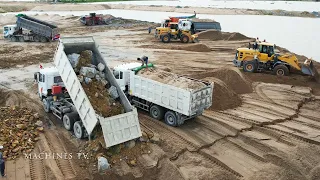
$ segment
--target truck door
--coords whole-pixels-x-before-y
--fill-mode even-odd
[[[123,72],[121,71],[116,71],[115,69],[114,74],[115,78],[118,84],[121,88],[123,90],[125,90],[125,80],[123,76]]]
[[[44,74],[40,73],[38,73],[38,90],[40,98],[41,98],[42,95],[47,95],[47,88],[45,79],[46,77]]]

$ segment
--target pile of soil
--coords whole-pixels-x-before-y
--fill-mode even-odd
[[[198,33],[198,39],[210,40],[215,41],[219,40],[232,41],[250,40],[252,39],[240,33],[235,32],[231,33],[227,32],[223,32],[215,30],[209,30],[205,31]]]
[[[11,107],[0,107],[0,135],[1,133],[0,141],[0,145],[4,146],[3,152],[3,156],[8,159],[14,159],[23,153],[30,153],[34,147],[35,142],[39,139],[39,132],[43,132],[43,128],[41,124],[38,123],[39,119],[39,115],[26,108],[21,108],[13,106]]]
[[[251,81],[244,76],[238,68],[232,67],[226,67],[224,68],[223,68],[212,71],[201,73],[191,75],[191,77],[198,79],[211,78],[213,77],[218,79],[225,83],[228,88],[229,88],[234,92],[238,94],[242,94],[249,93],[253,92],[252,83]]]
[[[192,80],[185,77],[178,76],[177,74],[169,73],[171,72],[164,71],[154,68],[149,68],[149,72],[145,69],[140,70],[138,73],[139,76],[145,77],[162,83],[174,86],[180,88],[188,90],[194,90],[199,89],[206,86],[204,83],[197,81]]]
[[[242,102],[240,97],[239,97],[237,93],[236,93],[222,81],[219,79],[213,77],[209,77],[204,79],[202,79],[210,82],[214,82],[214,86],[212,98],[212,106],[208,109],[213,110],[223,110],[235,108],[241,105]]]
[[[209,52],[212,50],[209,47],[203,44],[199,43],[195,44],[184,46],[182,46],[178,49],[180,50],[184,50],[198,52]]]
[[[122,105],[117,101],[113,100],[108,92],[104,86],[101,82],[94,79],[89,84],[83,83],[82,82],[82,86],[91,103],[91,104],[96,112],[104,117],[109,117],[123,113],[124,109]]]
[[[205,31],[198,33],[198,39],[213,40],[213,41],[218,40],[223,40],[223,36],[221,31],[213,30],[208,30],[206,31]]]

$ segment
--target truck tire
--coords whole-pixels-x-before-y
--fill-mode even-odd
[[[168,43],[170,42],[170,36],[168,34],[162,35],[161,39],[163,41],[161,42]]]
[[[151,106],[149,112],[150,110],[150,116],[155,119],[159,120],[163,119],[164,115],[164,109],[161,107],[157,105],[153,105]]]
[[[50,107],[50,103],[45,97],[42,101],[43,103],[44,111],[48,113],[51,111]]]
[[[84,130],[81,124],[83,124],[79,121],[76,121],[74,124],[73,128],[74,134],[78,139],[83,139],[84,137]]]
[[[21,36],[17,39],[19,39],[19,42],[24,42],[24,38],[25,37]]]
[[[165,114],[165,118],[163,119],[165,119],[165,123],[171,126],[175,126],[174,127],[178,125],[177,118],[175,113],[171,111],[167,111]]]
[[[279,76],[287,76],[289,75],[289,71],[288,67],[282,64],[278,65],[273,69],[273,74]]]
[[[256,62],[252,60],[253,61],[248,61],[243,64],[243,71],[246,72],[253,72],[251,73],[256,72],[257,68]]]
[[[92,21],[90,20],[88,21],[86,21],[86,25],[91,26],[92,26]]]
[[[40,40],[42,43],[43,43],[48,41],[46,37],[42,36],[41,35]]]
[[[33,38],[35,42],[40,42],[40,38],[37,34],[36,36],[33,37],[35,38]]]
[[[189,37],[185,35],[182,35],[180,39],[182,43],[188,43],[189,41]]]
[[[78,114],[75,112],[71,113],[66,113],[63,117],[63,124],[66,130],[67,129],[69,131],[73,130],[74,124],[78,119]]]
[[[16,42],[17,40],[18,39],[14,36],[13,36],[9,39],[13,42]]]

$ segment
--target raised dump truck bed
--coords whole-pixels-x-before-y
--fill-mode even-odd
[[[88,134],[90,135],[97,124],[100,123],[102,128],[107,148],[108,147],[140,137],[141,133],[137,111],[129,102],[127,98],[117,83],[116,80],[99,51],[94,41],[93,37],[65,37],[60,40],[59,46],[56,51],[54,59],[54,63],[56,66],[73,103]],[[120,98],[121,103],[124,107],[125,113],[105,118],[96,114],[72,66],[67,57],[68,54],[75,53],[79,53],[85,50],[91,50],[93,53],[93,62],[91,63],[96,65],[100,63],[104,64],[106,68],[104,70],[105,78],[111,85],[116,87]]]

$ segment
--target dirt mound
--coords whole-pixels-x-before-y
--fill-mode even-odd
[[[209,47],[203,44],[199,43],[195,44],[194,44],[180,47],[179,50],[195,51],[196,52],[210,52],[211,50]]]
[[[230,33],[231,35],[227,38],[224,40],[231,41],[246,40],[251,39],[252,38],[250,38],[240,33],[236,33],[238,32],[234,33]],[[227,35],[228,34],[225,34],[225,38]]]
[[[212,99],[212,106],[208,109],[213,110],[224,110],[228,109],[235,108],[241,105],[242,102],[240,97],[229,87],[222,81],[219,79],[211,77],[209,77],[202,80],[204,80],[215,83],[214,86],[214,87]]]
[[[240,33],[235,32],[233,33],[217,31],[218,30],[207,30],[209,31],[205,31],[198,33],[198,38],[201,39],[216,41],[218,40],[233,41],[249,40],[252,39]]]
[[[213,71],[191,75],[191,77],[199,79],[208,78],[214,77],[220,80],[224,83],[233,91],[238,94],[242,94],[249,93],[253,92],[252,86],[252,82],[245,77],[240,71],[239,69],[231,67],[225,67],[227,68],[218,69]]]
[[[149,72],[145,69],[139,71],[138,74],[139,75],[143,77],[146,77],[159,82],[177,87],[184,89],[199,89],[206,86],[205,85],[205,84],[201,82],[195,81],[192,80],[184,77],[179,76],[176,74],[175,74],[157,69],[155,68],[149,68]]]
[[[43,127],[38,127],[42,125],[37,122],[40,118],[39,115],[34,113],[29,109],[12,106],[13,107],[0,107],[0,133],[1,131],[0,145],[4,145],[3,154],[4,157],[10,159],[14,159],[23,153],[30,153],[34,147],[35,142],[38,140],[39,132],[43,132]]]
[[[209,31],[205,31],[198,33],[198,39],[199,39],[214,40],[212,41],[217,40],[223,40],[223,36],[221,31],[213,30],[207,30]]]

